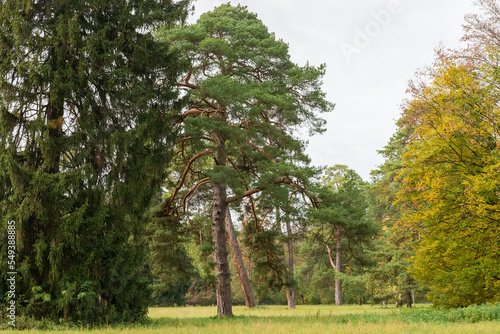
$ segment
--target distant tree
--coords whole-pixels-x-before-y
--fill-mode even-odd
[[[404,298],[407,307],[411,307],[414,302],[415,293],[419,292],[421,288],[409,271],[410,260],[414,253],[413,235],[407,233],[397,226],[404,212],[404,205],[400,202],[396,204],[396,194],[403,188],[403,183],[398,174],[404,166],[401,160],[403,154],[406,150],[406,145],[410,139],[413,129],[406,126],[404,130],[400,129],[390,140],[388,144],[379,153],[385,158],[385,162],[371,173],[373,180],[369,187],[369,213],[374,221],[380,226],[381,230],[375,241],[370,255],[376,261],[376,265],[367,272],[366,286],[371,295],[372,302],[386,302],[390,300],[396,300],[399,306]]]
[[[199,186],[209,183],[212,187],[214,255],[216,265],[218,317],[232,316],[229,266],[227,260],[225,219],[227,205],[262,191],[275,192],[284,187],[300,187],[299,170],[309,162],[304,153],[304,142],[296,138],[296,131],[300,128],[308,128],[311,133],[321,132],[324,122],[316,113],[329,111],[333,106],[325,100],[325,95],[320,89],[324,66],[317,68],[311,66],[299,67],[290,60],[287,45],[273,36],[256,16],[242,6],[232,7],[228,3],[202,15],[196,24],[160,31],[157,37],[170,43],[175,53],[182,56],[189,70],[177,80],[178,87],[185,95],[190,107],[179,120],[182,135],[178,143],[176,162],[184,165],[184,170],[180,172],[171,197],[164,205],[164,215],[170,215],[185,207],[188,199]],[[200,161],[208,157],[213,165],[211,169],[196,169]]]
[[[367,202],[364,187],[364,182],[358,174],[344,165],[336,165],[325,170],[321,181],[323,185],[320,189],[317,197],[316,208],[312,210],[310,214],[313,225],[311,231],[312,240],[322,246],[327,255],[329,263],[335,272],[335,305],[342,305],[342,274],[345,263],[343,259],[343,251],[352,250],[352,245],[368,242],[377,232],[377,228],[367,216]]]
[[[28,1],[6,0],[0,6],[0,237],[0,298],[3,310],[6,302],[6,272],[17,271],[16,298],[18,312],[28,316],[89,322],[101,322],[119,320],[133,321],[146,315],[150,291],[144,267],[145,253],[141,236],[144,225],[144,213],[164,177],[163,169],[172,156],[171,148],[175,135],[173,125],[177,95],[172,86],[180,64],[168,51],[168,44],[157,42],[148,30],[160,24],[170,25],[185,19],[187,1]],[[6,258],[7,223],[10,219],[16,222],[17,248],[15,269],[8,270]]]

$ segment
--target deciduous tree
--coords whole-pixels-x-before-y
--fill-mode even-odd
[[[398,194],[400,200],[407,205],[400,228],[417,236],[418,243],[413,261],[413,273],[431,289],[430,297],[438,306],[457,307],[497,300],[500,286],[499,227],[498,169],[500,165],[497,134],[499,130],[496,87],[497,76],[483,67],[477,68],[468,64],[451,64],[443,61],[433,74],[432,82],[416,90],[404,113],[404,123],[414,128],[413,135],[402,158],[404,167],[400,175],[404,185]]]

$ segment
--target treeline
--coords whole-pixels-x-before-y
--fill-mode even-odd
[[[386,159],[368,183],[346,166],[333,163],[327,169],[312,167],[299,132],[320,133],[326,129],[320,114],[334,110],[320,86],[325,66],[297,65],[290,60],[287,44],[275,37],[247,7],[224,5],[202,15],[196,24],[185,25],[191,1],[102,1],[36,2],[3,1],[0,12],[0,99],[0,190],[1,239],[8,241],[9,227],[15,225],[16,251],[9,253],[8,242],[0,245],[0,316],[14,302],[17,314],[38,318],[91,323],[140,320],[151,305],[216,304],[218,317],[232,316],[232,304],[287,303],[291,309],[297,304],[390,303],[409,306],[427,298],[439,307],[457,307],[500,301],[500,284],[498,112],[498,55],[500,36],[499,7],[495,0],[480,1],[484,14],[467,16],[466,50],[439,51],[435,64],[411,85],[397,132],[381,153]],[[8,272],[16,272],[15,295],[9,294]]]

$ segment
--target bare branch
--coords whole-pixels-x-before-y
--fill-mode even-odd
[[[336,267],[333,261],[331,254],[331,250],[328,245],[325,244],[326,250],[327,248],[328,256],[330,263],[334,270],[336,270]]]

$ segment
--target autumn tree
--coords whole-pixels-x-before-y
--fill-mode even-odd
[[[444,62],[432,74],[432,82],[416,89],[406,108],[403,117],[404,124],[415,129],[402,159],[405,168],[399,173],[404,185],[398,194],[399,200],[407,206],[400,227],[410,233],[418,232],[418,237],[412,272],[431,289],[430,298],[437,305],[448,307],[458,307],[498,300],[500,265],[498,232],[499,224],[498,176],[499,158],[497,151],[499,145],[497,134],[499,130],[496,87],[497,75],[484,68],[476,68],[468,64],[452,64]]]
[[[7,221],[15,221],[17,239],[16,264],[14,268],[6,269],[6,242],[0,242],[0,299],[5,310],[6,296],[6,272],[17,271],[16,300],[18,313],[37,318],[61,319],[88,322],[123,320],[131,321],[146,316],[149,299],[149,286],[144,266],[145,252],[141,236],[144,225],[144,213],[164,177],[163,167],[170,161],[172,140],[176,137],[172,127],[176,94],[172,87],[179,65],[164,43],[158,42],[149,31],[160,24],[171,25],[185,18],[187,1],[26,1],[6,0],[0,6],[0,238],[7,241]]]
[[[173,53],[182,56],[188,69],[177,81],[177,85],[184,95],[190,106],[177,122],[181,132],[175,163],[183,166],[169,200],[165,202],[163,215],[171,215],[187,206],[190,196],[201,186],[211,186],[213,209],[212,213],[214,246],[215,273],[217,281],[217,293],[218,317],[232,316],[230,278],[226,246],[226,211],[227,205],[263,191],[275,192],[284,187],[301,188],[300,170],[309,162],[304,152],[304,142],[296,137],[296,131],[305,127],[312,133],[322,132],[324,122],[317,113],[329,111],[333,106],[325,100],[325,95],[320,88],[324,67],[298,66],[290,60],[287,44],[275,38],[255,15],[242,6],[232,7],[228,3],[202,15],[196,24],[158,32],[158,38],[171,44]],[[213,167],[197,169],[201,160],[209,158]]]
[[[408,262],[411,258],[410,283],[414,276],[427,289],[431,290],[429,297],[436,305],[444,307],[459,307],[498,299],[498,260],[498,247],[497,190],[498,142],[498,57],[500,45],[500,10],[497,0],[478,0],[477,4],[482,12],[467,15],[463,40],[467,42],[466,49],[448,50],[438,50],[437,59],[433,67],[426,70],[409,88],[410,97],[403,107],[403,115],[398,122],[397,139],[391,142],[400,148],[392,147],[392,153],[387,165],[380,170],[378,181],[374,188],[378,194],[389,193],[391,198],[387,210],[375,210],[381,213],[386,211],[391,222],[390,237],[396,236],[402,243],[398,251]],[[386,177],[393,174],[394,166],[398,170],[395,177]],[[390,212],[397,207],[396,215]]]

